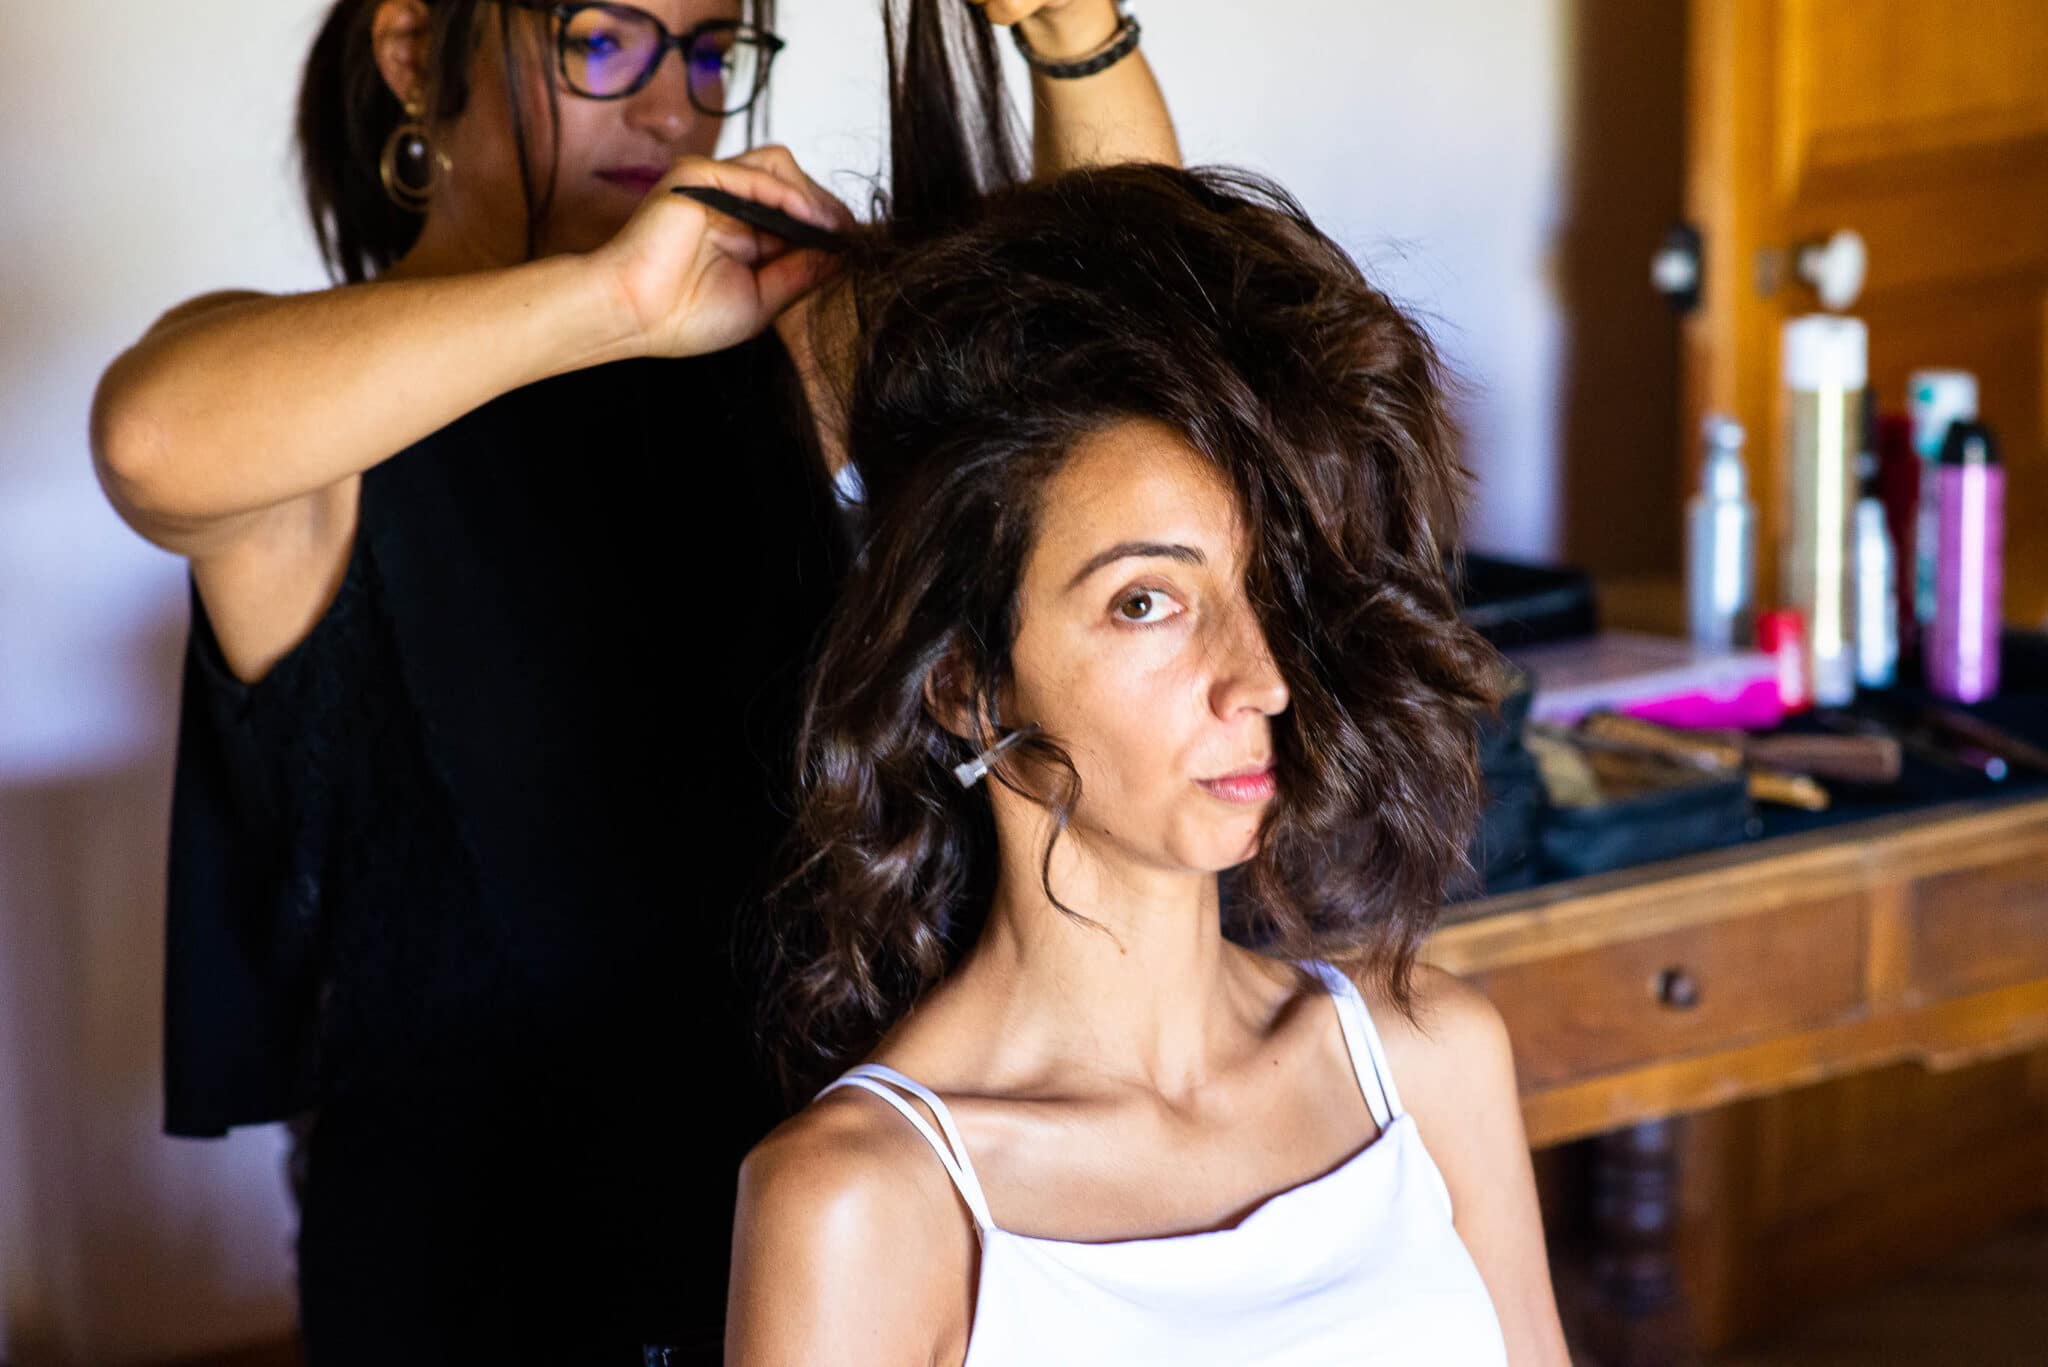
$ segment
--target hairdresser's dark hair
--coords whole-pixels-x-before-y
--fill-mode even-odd
[[[378,173],[382,148],[405,115],[377,68],[371,26],[383,0],[336,0],[323,22],[307,60],[299,94],[296,129],[305,201],[322,254],[333,279],[354,283],[371,278],[393,265],[416,242],[424,218],[397,205],[387,196]],[[469,101],[471,64],[481,41],[498,42],[507,79],[506,96],[525,200],[527,256],[534,255],[551,200],[558,148],[553,141],[559,95],[553,79],[544,82],[550,106],[546,129],[533,130],[517,95],[537,61],[544,72],[551,71],[550,56],[521,41],[513,4],[470,0],[428,0],[433,22],[428,69],[428,123],[460,116]],[[776,0],[746,0],[749,21],[772,28]],[[765,96],[747,112],[749,141],[764,128]]]
[[[1083,438],[1130,419],[1163,423],[1232,484],[1250,534],[1247,591],[1292,702],[1272,725],[1278,783],[1255,858],[1226,876],[1225,932],[1273,957],[1337,959],[1372,974],[1401,1010],[1412,1013],[1411,966],[1451,878],[1462,870],[1480,801],[1474,723],[1497,699],[1496,656],[1456,615],[1456,540],[1467,479],[1456,453],[1443,367],[1425,331],[1375,287],[1282,189],[1249,173],[1124,164],[974,194],[975,166],[921,169],[952,197],[903,230],[884,222],[855,242],[841,280],[860,323],[841,420],[867,492],[867,531],[816,666],[800,736],[797,810],[789,871],[766,908],[770,955],[763,1038],[793,1100],[868,1051],[973,944],[993,891],[998,850],[987,788],[962,789],[949,770],[974,753],[927,709],[926,685],[992,717],[1019,627],[1019,588],[1048,480]],[[1056,842],[1079,796],[1078,778],[1057,737],[1026,733],[1014,773],[1051,775]]]

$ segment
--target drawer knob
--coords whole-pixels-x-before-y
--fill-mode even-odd
[[[1684,1010],[1695,1007],[1699,999],[1699,990],[1697,981],[1691,973],[1682,967],[1664,969],[1657,980],[1657,999],[1667,1007]]]

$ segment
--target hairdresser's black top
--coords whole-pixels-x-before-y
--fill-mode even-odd
[[[742,1154],[775,1119],[740,1027],[728,949],[735,911],[762,873],[780,833],[802,667],[839,574],[830,490],[816,462],[787,355],[771,334],[720,356],[628,362],[557,378],[498,399],[369,472],[346,583],[313,633],[254,688],[227,671],[196,598],[188,653],[171,846],[166,1072],[168,1129],[197,1136],[318,1107],[305,1239],[317,1232],[319,1182],[365,1173],[324,1217],[332,1229],[383,1214],[431,1247],[387,1252],[419,1263],[475,1258],[461,1240],[509,1242],[506,1258],[566,1260],[629,1297],[688,1313],[722,1306],[735,1177]]]

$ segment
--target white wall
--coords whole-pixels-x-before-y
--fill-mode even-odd
[[[211,0],[206,5],[7,4],[0,51],[0,582],[0,1358],[15,1363],[110,1363],[164,1357],[285,1330],[291,1322],[290,1215],[282,1193],[277,1134],[251,1131],[219,1145],[172,1141],[159,1136],[162,886],[183,587],[180,565],[132,536],[101,502],[86,456],[85,417],[97,373],[167,305],[224,283],[287,289],[320,279],[294,210],[285,143],[296,66],[311,36],[311,2]]]
[[[217,1145],[158,1137],[162,866],[177,669],[184,619],[182,569],[129,534],[101,502],[85,452],[85,415],[97,373],[167,305],[211,287],[308,288],[323,280],[297,209],[288,140],[293,84],[320,8],[316,0],[211,0],[205,5],[50,6],[10,0],[0,50],[0,718],[0,1359],[22,1364],[156,1359],[281,1332],[291,1323],[289,1228],[275,1132],[251,1132]],[[1137,0],[1148,52],[1172,101],[1190,160],[1238,162],[1276,175],[1398,295],[1426,313],[1472,391],[1465,415],[1482,487],[1474,540],[1493,548],[1543,555],[1556,547],[1560,322],[1543,267],[1561,197],[1567,0],[1273,0]],[[782,30],[793,43],[779,72],[774,131],[815,172],[872,170],[881,162],[878,28],[867,0],[783,0]],[[860,201],[858,178],[827,181]]]

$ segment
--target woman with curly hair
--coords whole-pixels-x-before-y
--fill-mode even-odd
[[[1455,538],[1464,485],[1432,344],[1280,190],[1249,176],[1130,165],[1084,171],[965,203],[947,232],[862,236],[840,285],[858,340],[845,355],[838,430],[865,488],[864,539],[813,676],[803,732],[794,864],[772,905],[766,1036],[792,1096],[820,1095],[752,1152],[742,1171],[726,1354],[737,1363],[1565,1363],[1507,1036],[1483,995],[1415,959],[1480,804],[1473,722],[1497,697],[1493,655],[1455,616]]]

